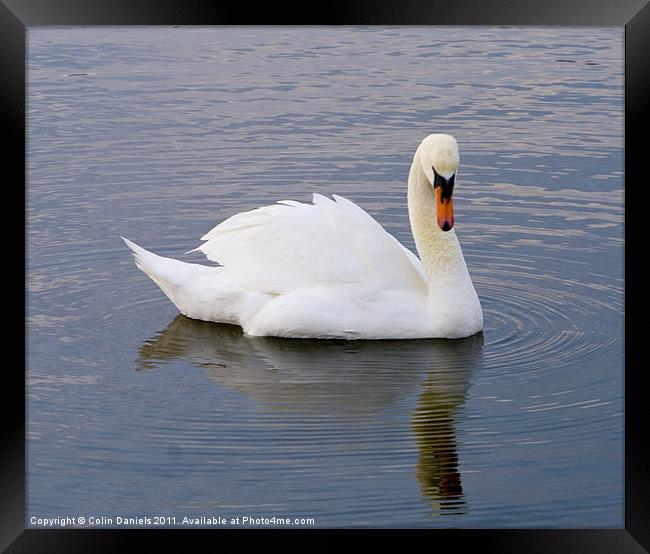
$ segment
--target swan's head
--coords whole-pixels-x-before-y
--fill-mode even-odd
[[[452,136],[445,134],[432,134],[425,138],[418,148],[420,162],[424,172],[434,189],[436,197],[438,226],[444,231],[449,231],[454,225],[454,218],[452,197],[456,173],[459,165],[459,155],[457,142]]]

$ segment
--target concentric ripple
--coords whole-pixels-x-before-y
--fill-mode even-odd
[[[589,359],[602,355],[622,337],[595,329],[592,321],[605,318],[622,324],[621,305],[622,296],[620,291],[610,290],[609,303],[594,297],[595,291],[588,285],[575,286],[568,290],[562,287],[563,280],[546,276],[542,283],[530,278],[535,277],[525,273],[499,271],[499,267],[492,267],[489,276],[480,271],[474,273],[474,282],[481,299],[486,327],[486,341],[485,360],[486,366],[502,372],[514,371],[520,374],[567,366],[580,360]]]

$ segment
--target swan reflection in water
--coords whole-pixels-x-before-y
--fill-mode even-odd
[[[455,433],[455,415],[464,402],[472,373],[482,364],[483,333],[462,340],[399,340],[365,341],[290,339],[245,336],[240,327],[199,321],[179,315],[161,333],[142,344],[139,354],[139,370],[154,369],[171,360],[181,360],[206,369],[209,376],[221,386],[243,393],[270,410],[283,410],[307,414],[314,413],[343,418],[359,415],[383,417],[378,412],[410,396],[417,396],[417,404],[411,415],[411,427],[418,449],[418,458],[415,471],[423,495],[433,501],[434,509],[454,513],[462,512],[464,504]]]

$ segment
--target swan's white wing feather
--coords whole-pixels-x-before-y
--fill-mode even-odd
[[[286,201],[234,215],[218,225],[201,238],[205,241],[199,248],[209,259],[222,265],[240,287],[261,292],[281,294],[307,287],[340,285],[358,283],[378,286],[389,289],[409,289],[427,287],[421,262],[359,206],[339,196],[335,196],[335,201],[314,193],[313,204]]]
[[[412,287],[422,286],[427,287],[427,275],[419,258],[406,248],[392,235],[385,231],[382,226],[366,212],[356,204],[340,196],[333,194],[337,204],[345,210],[348,222],[356,221],[355,229],[359,233],[353,236],[353,240],[358,244],[371,263],[374,261],[374,269],[379,272],[390,281],[399,280],[404,287],[409,280],[413,280]],[[393,266],[386,267],[385,261],[380,257],[390,253]],[[406,256],[407,263],[402,256]]]

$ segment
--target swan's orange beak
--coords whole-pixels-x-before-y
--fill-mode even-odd
[[[437,208],[437,223],[441,230],[446,232],[453,228],[454,224],[454,219],[452,193],[451,187],[442,185],[435,187],[435,189]]]

